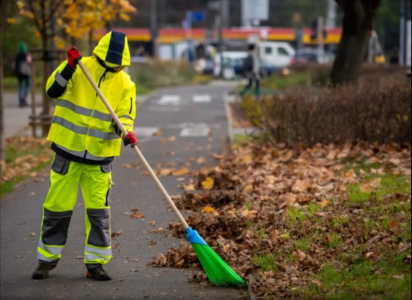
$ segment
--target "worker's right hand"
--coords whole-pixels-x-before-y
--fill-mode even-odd
[[[130,131],[127,136],[124,136],[123,134],[123,141],[125,146],[131,145],[133,147],[137,145],[137,140],[134,133]]]
[[[76,47],[72,46],[67,52],[68,62],[69,66],[74,70],[76,69],[76,64],[77,66],[78,62],[82,57],[79,51]]]

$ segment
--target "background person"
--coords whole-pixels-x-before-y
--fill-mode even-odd
[[[245,60],[244,66],[244,70],[246,78],[248,78],[248,85],[241,91],[240,96],[243,97],[252,87],[254,82],[255,84],[255,95],[258,100],[260,96],[260,62],[259,58],[258,47],[255,46],[257,45],[250,45],[249,48],[249,54],[247,58]]]
[[[13,68],[15,72],[18,82],[18,88],[19,106],[22,107],[28,106],[27,101],[27,96],[30,91],[30,80],[31,72],[32,56],[28,53],[27,46],[23,42],[19,42],[19,51],[16,56],[13,64]]]

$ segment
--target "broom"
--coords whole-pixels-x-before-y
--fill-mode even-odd
[[[244,280],[233,271],[208,245],[200,236],[198,232],[189,227],[186,221],[159,180],[141,152],[136,145],[132,148],[142,162],[157,186],[170,205],[184,227],[187,233],[187,239],[192,245],[196,254],[204,269],[211,283],[211,284],[221,286],[240,286],[245,285]],[[81,61],[79,60],[78,64],[113,118],[125,137],[128,133],[102,93],[94,81]]]

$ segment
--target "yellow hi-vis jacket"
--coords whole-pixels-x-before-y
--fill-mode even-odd
[[[47,139],[72,152],[84,152],[100,158],[119,156],[122,142],[119,134],[115,132],[114,123],[108,111],[82,71],[78,66],[72,74],[71,79],[66,80],[69,76],[67,60],[61,64],[48,80],[46,88],[50,96],[50,90],[62,87],[67,87],[62,95],[58,97],[51,128]],[[96,57],[97,55],[101,60],[120,65],[124,67],[130,65],[130,56],[126,36],[120,34],[120,38],[124,37],[123,46],[112,45],[115,35],[119,40],[119,33],[111,32],[101,39],[95,50],[93,57],[83,57],[81,61],[85,66],[91,76],[98,85],[113,109],[125,127],[127,131],[133,131],[133,125],[136,112],[136,107],[135,103],[136,91],[135,85],[124,71],[116,73],[108,72],[99,62]]]

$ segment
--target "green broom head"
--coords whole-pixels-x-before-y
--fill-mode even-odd
[[[245,281],[239,276],[217,255],[200,236],[197,231],[187,228],[187,239],[192,245],[212,285],[223,286],[245,286]]]

